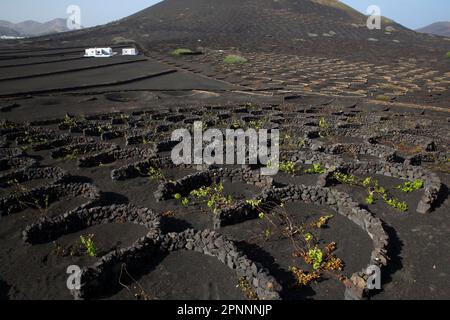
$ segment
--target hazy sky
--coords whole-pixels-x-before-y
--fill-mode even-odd
[[[92,26],[116,20],[136,12],[160,1],[157,0],[47,0],[0,0],[0,20],[4,19],[14,22],[18,22],[26,20],[34,20],[42,22],[50,20],[59,17],[67,17],[66,9],[69,5],[76,4],[81,8],[82,12],[81,22],[83,26]],[[450,0],[344,0],[342,1],[365,13],[366,10],[369,5],[376,5],[380,6],[383,15],[393,19],[406,26],[413,29],[424,26],[437,21],[450,21]]]

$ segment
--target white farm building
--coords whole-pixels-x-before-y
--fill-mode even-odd
[[[107,48],[91,48],[85,49],[85,57],[110,57],[114,55],[113,49],[109,47]]]
[[[122,51],[122,55],[138,55],[138,50],[135,48],[123,48]]]

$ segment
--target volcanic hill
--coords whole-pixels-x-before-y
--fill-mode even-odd
[[[440,22],[437,22],[416,30],[418,32],[432,34],[441,36],[450,37],[450,21],[444,21]]]
[[[435,40],[406,28],[386,18],[382,19],[382,30],[369,30],[366,26],[367,17],[336,0],[166,0],[153,6],[119,21],[92,29],[54,37],[52,39],[86,40],[86,34],[88,39],[112,40],[116,37],[123,37],[137,41],[143,44],[145,48],[151,50],[184,45],[189,47],[204,46],[217,49],[233,47],[278,52],[326,54],[333,55],[364,54],[368,57],[383,55],[395,56],[401,52],[410,56],[418,52],[433,52],[444,46],[448,47],[449,43],[443,40]],[[414,46],[414,52],[404,49],[405,46]]]
[[[7,28],[13,30],[17,33],[17,36],[31,37],[35,36],[46,35],[62,32],[68,31],[69,30],[66,25],[66,19],[61,18],[57,18],[43,23],[31,20],[24,21],[19,23],[14,23],[4,20],[0,20],[0,27]],[[1,36],[1,30],[0,33]]]
[[[450,62],[446,55],[450,50],[450,38],[432,36],[415,32],[383,16],[381,30],[368,30],[366,16],[338,1],[330,0],[166,0],[121,20],[98,27],[37,38],[21,42],[28,46],[51,47],[76,47],[109,45],[135,45],[148,56],[163,60],[177,67],[243,86],[250,90],[283,90],[289,92],[318,92],[324,94],[379,98],[384,101],[396,99],[412,102],[420,100],[428,104],[442,104],[447,100]],[[228,55],[240,55],[248,62],[243,65],[223,63]],[[170,53],[179,48],[185,48],[200,54],[180,57],[172,57]]]

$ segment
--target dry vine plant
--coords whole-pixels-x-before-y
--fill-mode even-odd
[[[295,277],[299,286],[307,286],[322,278],[324,274],[334,277],[343,282],[346,278],[342,273],[345,263],[334,255],[337,245],[334,241],[324,246],[321,245],[317,235],[317,231],[327,226],[329,220],[333,218],[333,215],[325,215],[310,223],[305,223],[299,224],[295,223],[284,207],[284,203],[268,202],[263,204],[258,201],[251,200],[247,202],[259,211],[259,218],[267,223],[267,227],[264,232],[266,240],[272,237],[276,236],[289,239],[292,247],[292,257],[302,259],[308,267],[306,271],[300,267],[298,262],[296,266],[290,266],[289,270]]]
[[[121,269],[119,277],[119,284],[124,288],[132,295],[133,299],[140,300],[153,300],[151,296],[145,290],[140,284],[137,280],[134,279],[128,271],[124,262],[121,266]],[[128,286],[122,282],[122,277],[124,273],[133,282]]]

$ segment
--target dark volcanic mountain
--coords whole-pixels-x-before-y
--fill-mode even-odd
[[[444,21],[442,22],[437,22],[422,28],[416,30],[417,32],[426,33],[443,36],[450,37],[450,21]]]
[[[366,26],[366,16],[335,0],[172,0],[167,0],[126,18],[103,26],[66,34],[58,35],[44,39],[52,43],[59,40],[82,44],[117,43],[126,39],[136,41],[145,49],[163,51],[181,47],[195,48],[200,46],[217,49],[237,47],[243,50],[257,50],[263,52],[275,52],[330,55],[337,56],[351,56],[364,54],[366,58],[378,61],[382,55],[390,57],[424,55],[435,52],[435,56],[441,56],[450,43],[446,41],[433,39],[424,34],[419,34],[383,17],[382,30],[369,30]],[[414,46],[414,53],[406,47]]]
[[[448,83],[450,60],[445,57],[450,50],[450,39],[418,33],[402,26],[387,18],[382,18],[381,29],[370,30],[367,26],[367,17],[336,0],[167,0],[121,20],[98,27],[50,35],[19,41],[1,41],[5,49],[17,49],[17,43],[23,43],[27,48],[71,49],[83,52],[86,47],[101,46],[135,45],[150,58],[159,60],[187,71],[211,76],[215,81],[220,80],[254,90],[281,90],[285,92],[317,92],[324,94],[373,97],[385,101],[401,98],[405,101],[417,101],[418,97],[428,103],[440,103],[448,99]],[[177,48],[187,48],[200,54],[175,58],[170,54]],[[228,63],[226,58],[236,54],[244,57],[245,64]],[[190,82],[180,82],[178,88],[185,88]]]
[[[12,23],[4,20],[0,21],[0,27],[4,27],[15,31],[17,35],[28,36],[37,36],[68,31],[66,24],[66,19],[59,18],[46,22],[42,23],[31,20],[24,21],[19,23]]]
[[[12,36],[16,37],[20,36],[20,33],[10,28],[2,26],[0,26],[0,36]]]

